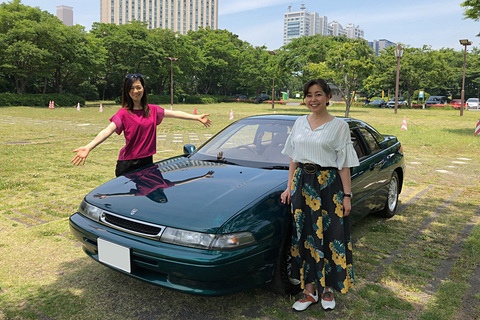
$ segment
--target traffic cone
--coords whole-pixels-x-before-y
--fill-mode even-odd
[[[49,102],[49,109],[54,109],[54,101],[53,100]]]
[[[197,110],[195,107],[193,113],[195,115],[197,115]]]
[[[405,115],[402,123],[402,125],[401,130],[404,131],[408,130],[407,129],[406,117]]]
[[[77,109],[76,107],[77,111],[80,111],[80,103],[77,103]]]
[[[478,119],[475,131],[475,135],[480,135],[480,119]]]
[[[103,112],[103,107],[101,103],[99,107],[99,112]]]
[[[230,114],[229,120],[233,120],[234,119],[233,110],[234,109],[231,109]]]

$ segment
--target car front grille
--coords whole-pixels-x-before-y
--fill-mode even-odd
[[[104,224],[115,229],[119,230],[140,236],[155,239],[159,239],[165,227],[163,226],[152,224],[145,222],[128,218],[126,217],[109,212],[104,211],[101,217],[100,221]]]

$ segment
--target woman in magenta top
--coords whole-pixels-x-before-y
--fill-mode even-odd
[[[162,122],[163,118],[174,118],[199,121],[207,127],[211,126],[211,120],[208,119],[209,114],[194,115],[179,111],[166,110],[158,106],[148,104],[144,79],[142,75],[138,74],[130,74],[125,77],[122,95],[122,108],[110,119],[111,123],[104,129],[87,145],[73,150],[76,154],[71,161],[76,165],[84,164],[90,151],[104,141],[114,132],[118,134],[124,133],[126,144],[120,151],[115,172],[116,176],[119,176],[149,164],[153,163],[153,156],[156,152],[156,127]]]

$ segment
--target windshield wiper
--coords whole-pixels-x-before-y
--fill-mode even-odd
[[[271,165],[273,166],[261,167],[261,169],[278,170],[288,170],[289,168],[289,166],[287,165]]]
[[[216,163],[220,163],[232,165],[239,165],[236,163],[232,162],[225,159],[210,159],[206,160],[203,160],[203,161]]]

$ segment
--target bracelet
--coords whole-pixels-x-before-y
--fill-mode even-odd
[[[352,198],[353,194],[351,193],[344,193],[344,197],[347,197]]]

